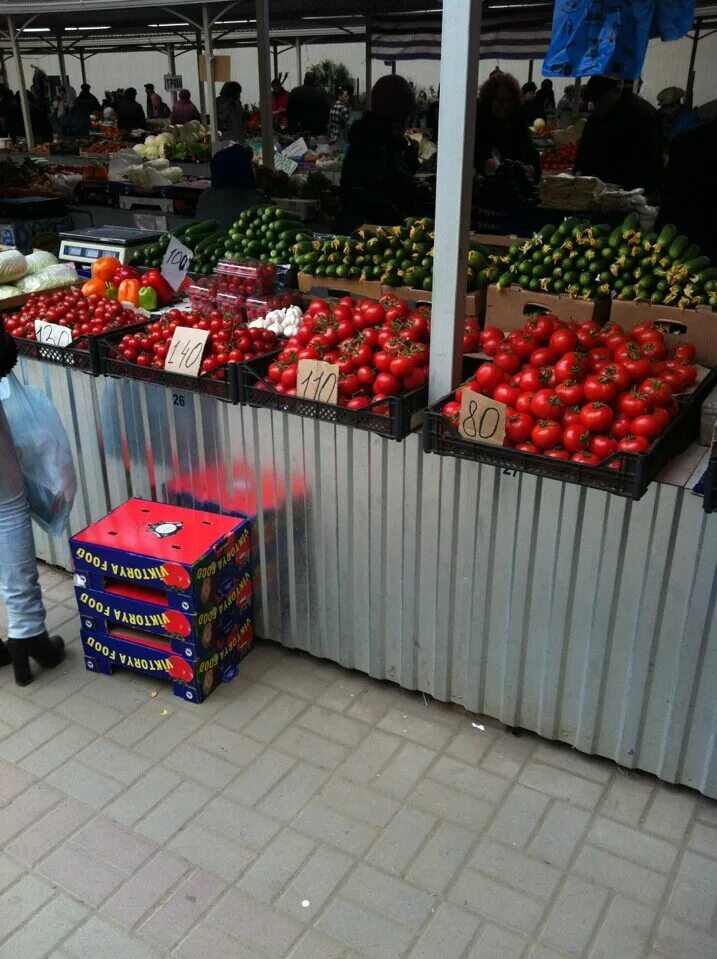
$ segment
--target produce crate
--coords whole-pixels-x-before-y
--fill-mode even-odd
[[[677,397],[681,410],[662,435],[655,440],[645,454],[618,452],[606,458],[605,464],[618,463],[619,467],[611,468],[607,465],[593,466],[551,459],[542,455],[526,453],[510,448],[466,440],[441,414],[442,406],[452,398],[452,394],[447,395],[425,411],[423,421],[423,439],[424,451],[488,464],[510,472],[527,472],[543,477],[599,489],[636,500],[642,497],[649,485],[672,458],[682,452],[699,434],[700,409],[702,402],[717,382],[717,370],[711,370],[690,394]]]
[[[381,286],[381,296],[393,296],[406,301],[413,306],[424,304],[432,304],[432,292],[408,287],[397,287]],[[485,314],[486,294],[485,289],[466,294],[465,302],[465,317],[481,317]]]
[[[681,310],[674,306],[619,300],[612,301],[610,319],[620,325],[629,333],[637,324],[650,321],[660,324],[665,335],[665,342],[670,345],[678,345],[686,339],[695,346],[697,362],[708,367],[717,366],[717,313],[706,307]]]
[[[427,404],[428,392],[427,385],[403,395],[381,400],[362,410],[350,410],[344,407],[275,392],[266,377],[268,369],[276,354],[271,354],[238,366],[238,391],[240,404],[271,409],[345,426],[353,427],[396,440],[401,440],[420,425],[422,411]],[[376,412],[377,408],[385,408],[387,413]]]
[[[348,294],[354,297],[364,297],[378,300],[382,294],[382,287],[378,281],[356,280],[334,277],[321,277],[299,272],[298,277],[299,290],[303,293],[312,293],[323,297]]]
[[[230,363],[225,368],[225,379],[218,380],[209,375],[204,374],[194,377],[150,367],[143,367],[129,361],[118,355],[117,345],[125,334],[143,328],[146,323],[137,328],[128,328],[99,336],[99,371],[104,375],[120,378],[128,378],[161,385],[177,391],[186,391],[212,396],[221,401],[236,405],[238,401],[238,387],[237,364]]]
[[[529,291],[514,285],[502,289],[494,284],[488,287],[486,301],[485,326],[494,326],[501,330],[508,331],[521,328],[527,319],[526,311],[534,307],[552,314],[565,322],[574,321],[580,323],[593,319],[604,324],[610,316],[610,300],[582,300],[563,295]]]
[[[83,336],[78,342],[83,345],[71,345],[67,347],[60,347],[45,343],[41,343],[20,337],[13,337],[19,355],[44,362],[69,367],[86,372],[93,376],[99,376],[102,371],[101,362],[100,339],[105,336],[116,335],[120,338],[128,333],[144,328],[146,321],[129,325],[111,333]]]

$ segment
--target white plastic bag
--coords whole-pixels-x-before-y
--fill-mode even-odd
[[[11,372],[3,381],[8,396],[2,400],[11,435],[25,483],[32,516],[44,530],[56,537],[62,535],[72,508],[77,489],[77,479],[67,434],[56,410],[48,398],[40,389],[22,385]]]
[[[58,260],[52,253],[42,250],[33,249],[32,253],[25,257],[26,265],[28,274],[35,274],[51,266],[58,264]]]
[[[34,274],[26,276],[16,282],[18,293],[32,293],[47,290],[57,289],[75,284],[79,281],[79,277],[75,270],[68,264],[59,264],[47,267]]]
[[[0,252],[0,283],[10,283],[24,276],[27,270],[25,259],[22,253],[15,249],[8,249]]]

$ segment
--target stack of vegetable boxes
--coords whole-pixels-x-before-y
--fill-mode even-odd
[[[75,571],[75,589],[81,620],[81,634],[87,670],[109,674],[119,667],[172,681],[175,694],[192,702],[202,702],[220,683],[236,676],[238,662],[250,651],[253,637],[252,604],[251,538],[248,519],[160,504],[135,498],[130,500],[70,539]]]

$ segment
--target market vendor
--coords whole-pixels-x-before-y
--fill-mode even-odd
[[[534,179],[540,179],[540,161],[538,152],[533,143],[524,114],[524,109],[520,85],[511,74],[501,72],[492,74],[479,90],[476,124],[475,149],[475,170],[480,174],[491,173],[501,160],[509,159],[520,162],[532,168]]]
[[[575,165],[575,173],[596,177],[606,183],[616,184],[628,190],[642,187],[647,194],[659,191],[661,175],[661,148],[658,116],[654,107],[633,92],[621,79],[604,76],[593,76],[582,91],[584,99],[594,104],[594,111],[586,122],[578,148]]]
[[[303,84],[292,89],[287,104],[288,129],[292,132],[303,133],[308,133],[314,136],[324,135],[326,132],[330,109],[328,101],[318,87],[315,75],[310,71],[305,75]]]
[[[695,110],[683,103],[685,91],[673,85],[662,90],[657,95],[657,101],[659,105],[658,116],[660,123],[663,149],[667,150],[671,141],[677,136],[699,125],[699,116]]]
[[[427,214],[427,200],[414,175],[418,167],[417,148],[407,140],[405,134],[415,108],[415,97],[407,81],[399,75],[388,75],[379,79],[373,87],[371,95],[371,110],[351,126],[348,135],[349,147],[343,163],[340,188],[341,202],[335,226],[337,233],[349,233],[363,223],[398,225],[408,216]]]
[[[229,229],[242,211],[254,206],[268,202],[266,195],[256,188],[255,179],[251,161],[251,151],[243,146],[236,144],[217,152],[211,159],[211,187],[200,195],[197,207],[196,219],[200,221],[212,219],[217,221],[221,229]]]

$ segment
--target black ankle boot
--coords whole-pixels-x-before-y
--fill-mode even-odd
[[[8,639],[8,648],[13,667],[15,681],[17,685],[25,686],[33,681],[33,676],[30,668],[29,657],[33,658],[43,668],[54,668],[63,661],[65,649],[63,640],[60,636],[49,637],[46,631],[38,636],[26,639]]]
[[[10,654],[8,649],[4,642],[0,639],[0,667],[9,665],[11,661]]]

